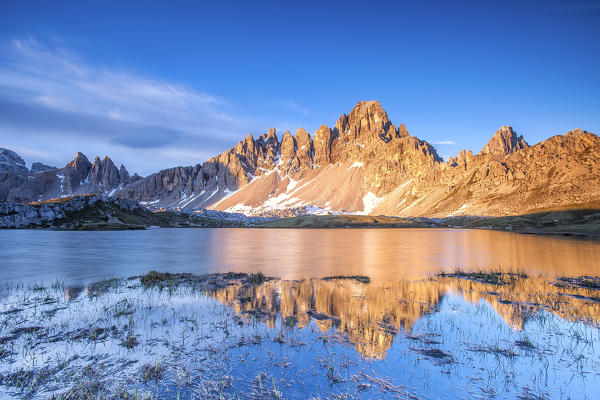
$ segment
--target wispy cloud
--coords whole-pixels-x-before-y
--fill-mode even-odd
[[[245,124],[231,113],[231,107],[225,99],[189,87],[183,84],[139,75],[134,73],[91,64],[75,53],[63,48],[51,48],[31,38],[25,38],[1,44],[0,71],[0,146],[20,147],[32,155],[38,153],[46,154],[54,150],[58,152],[56,162],[69,159],[73,154],[63,154],[76,148],[91,155],[100,154],[122,154],[125,162],[145,173],[151,172],[160,163],[163,167],[199,162],[232,144],[245,133]]]
[[[432,144],[437,145],[454,145],[455,143],[454,141],[450,140],[444,140],[440,141],[431,141]]]
[[[310,116],[311,114],[309,110],[299,105],[294,101],[293,100],[289,100],[289,101],[284,102],[284,106],[294,111],[302,114],[306,116]]]

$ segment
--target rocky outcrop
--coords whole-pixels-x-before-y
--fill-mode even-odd
[[[479,155],[483,155],[487,154],[499,156],[505,156],[514,152],[529,147],[522,135],[518,136],[510,126],[502,126],[493,136],[483,149],[479,153]]]
[[[24,173],[28,172],[25,162],[20,156],[13,151],[4,148],[0,148],[0,172],[9,172]]]
[[[136,201],[125,199],[120,199],[110,198],[106,196],[78,196],[58,202],[41,203],[28,205],[11,203],[12,202],[0,202],[0,228],[20,228],[44,226],[48,226],[58,220],[66,218],[69,213],[82,210],[86,208],[96,206],[100,203],[109,203],[113,206],[128,212],[141,208]]]
[[[227,213],[211,210],[200,210],[192,213],[178,212],[152,212],[141,206],[135,200],[99,195],[76,196],[45,202],[26,204],[19,204],[8,202],[0,202],[0,229],[41,228],[48,228],[66,230],[102,230],[143,229],[151,227],[246,227],[269,221],[269,219],[257,217],[250,217],[240,214]]]
[[[48,171],[55,170],[59,169],[56,167],[47,165],[39,162],[34,162],[36,163],[33,163],[29,172],[34,173],[39,172],[43,172]]]

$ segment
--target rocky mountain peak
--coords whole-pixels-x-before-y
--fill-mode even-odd
[[[64,167],[67,168],[74,168],[79,170],[80,171],[88,170],[91,166],[91,164],[89,160],[83,153],[79,152],[78,151],[74,159]]]
[[[56,167],[47,165],[39,162],[34,162],[31,167],[30,172],[34,173],[39,172],[43,172],[53,170],[57,170],[58,168]]]
[[[571,130],[566,133],[565,136],[574,136],[586,134],[590,133],[586,131],[578,128]]]
[[[398,128],[398,137],[406,137],[410,136],[410,135],[406,127],[403,123],[401,123]]]
[[[336,123],[335,130],[337,135],[353,140],[365,135],[372,136],[377,135],[381,137],[387,137],[386,142],[396,136],[395,127],[391,133],[390,129],[391,123],[388,118],[387,114],[378,101],[359,101],[348,115],[344,114],[340,117]]]
[[[17,172],[29,172],[25,165],[25,162],[18,154],[11,150],[3,148],[0,148],[0,171]]]
[[[78,152],[73,160],[64,167],[64,175],[62,191],[69,193],[78,193],[78,189],[87,177],[92,165],[86,156],[82,153]]]
[[[119,170],[119,174],[120,180],[122,184],[128,184],[131,178],[129,173],[123,164],[122,163]]]
[[[493,136],[483,149],[479,153],[479,155],[491,154],[492,155],[504,156],[527,147],[529,146],[522,136],[517,136],[516,132],[509,126],[502,126]]]
[[[119,171],[112,160],[106,155],[102,160],[98,157],[96,157],[89,174],[89,183],[92,188],[92,190],[101,192],[111,190],[119,186],[121,182]]]

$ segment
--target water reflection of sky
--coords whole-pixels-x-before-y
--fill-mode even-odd
[[[148,388],[160,398],[190,398],[193,392],[207,383],[219,388],[210,398],[276,398],[262,389],[276,388],[283,398],[388,398],[448,399],[463,398],[593,398],[600,390],[599,308],[592,289],[556,285],[554,281],[539,277],[520,278],[504,286],[451,277],[367,284],[349,280],[270,281],[256,286],[234,285],[204,292],[182,286],[164,290],[146,289],[129,280],[101,292],[75,291],[66,297],[60,289],[34,290],[20,287],[13,291],[5,289],[0,307],[0,335],[9,343],[10,355],[0,362],[0,374],[7,374],[19,367],[35,368],[73,359],[80,369],[94,370],[102,360],[101,381],[107,388],[123,385],[137,392]],[[67,369],[47,369],[58,375],[44,387],[48,390],[60,380],[60,389],[79,383],[78,375]],[[154,382],[141,382],[143,365],[164,365],[164,373],[159,389]],[[13,335],[15,327],[31,326],[31,317],[43,328],[36,335],[36,345],[23,352],[32,337]],[[94,344],[79,334],[97,328],[109,329],[112,333]],[[129,350],[120,342],[130,331],[140,343]],[[264,377],[258,397],[256,376]],[[47,398],[41,392],[32,398]],[[131,380],[116,384],[124,376]],[[127,311],[115,316],[118,309]]]

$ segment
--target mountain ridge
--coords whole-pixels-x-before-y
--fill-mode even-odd
[[[394,125],[378,101],[361,101],[347,114],[342,114],[332,128],[322,124],[312,135],[300,127],[293,136],[288,130],[279,138],[274,128],[255,138],[250,134],[228,150],[194,166],[168,168],[143,178],[136,175],[131,177],[124,166],[117,168],[109,157],[96,157],[93,164],[81,152],[58,173],[46,171],[32,173],[24,180],[21,164],[15,168],[21,171],[0,171],[9,177],[0,186],[0,199],[21,202],[44,200],[52,195],[56,197],[82,193],[103,194],[133,199],[150,208],[193,210],[207,208],[250,215],[279,216],[326,213],[444,217],[456,215],[495,215],[522,214],[544,208],[597,201],[600,197],[600,139],[594,134],[576,129],[531,146],[509,126],[502,126],[476,155],[465,149],[445,163],[431,144],[410,134],[404,124]]]

